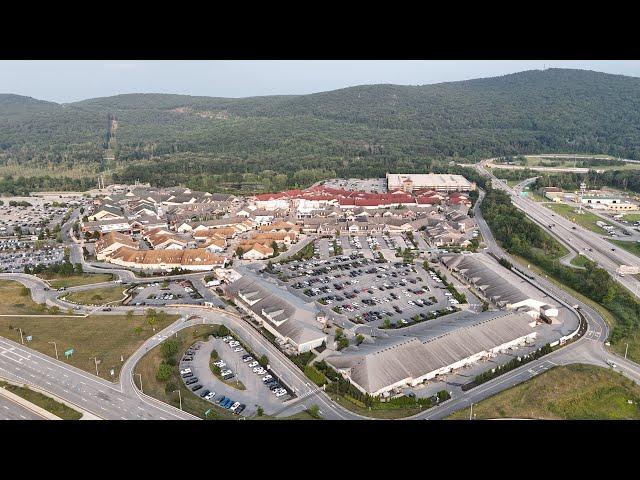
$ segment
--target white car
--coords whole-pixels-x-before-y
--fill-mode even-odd
[[[237,347],[232,350],[236,353],[238,353],[243,351],[245,350],[241,347]]]
[[[236,409],[240,406],[240,402],[236,402],[230,407],[230,411],[235,412]]]
[[[223,341],[223,342],[227,343],[232,340],[233,340],[233,337],[231,336],[227,336],[222,339]]]
[[[211,400],[214,396],[215,398],[215,392],[211,392],[207,394],[204,398],[206,400]]]
[[[191,373],[191,369],[190,368],[187,368],[180,370],[180,375],[184,375],[190,373]]]
[[[253,372],[256,373],[257,373],[264,369],[260,366],[256,366],[253,368]]]
[[[275,393],[276,397],[280,397],[287,394],[286,390],[282,389],[278,390],[276,390]]]
[[[255,373],[259,375],[263,375],[267,372],[264,368],[260,368],[260,369],[255,372]]]
[[[229,369],[225,369],[227,370],[222,370],[221,372],[221,376],[225,376],[234,373]]]
[[[268,374],[263,377],[262,376],[262,381],[265,382],[273,378],[272,375]]]
[[[239,344],[240,346],[240,342],[236,341],[233,341],[229,343],[229,346],[233,348],[238,346]]]
[[[244,363],[250,362],[254,360],[253,357],[249,356],[251,357],[248,357],[244,359],[243,360]]]
[[[253,362],[252,360],[252,362],[248,364],[248,367],[252,368],[256,367],[259,363],[259,362],[254,360]]]

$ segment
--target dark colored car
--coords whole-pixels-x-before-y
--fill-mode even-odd
[[[194,392],[201,389],[202,387],[203,386],[199,384],[194,386],[190,389]]]
[[[210,393],[210,390],[204,389],[206,390],[204,390],[200,393],[200,397],[202,397],[202,398],[206,396],[206,395]]]
[[[190,379],[186,381],[185,380],[185,384],[190,385],[198,382],[198,378],[196,377]]]

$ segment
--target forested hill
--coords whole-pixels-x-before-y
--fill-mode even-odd
[[[0,95],[0,173],[47,173],[64,171],[77,178],[88,177],[99,171],[107,171],[116,180],[138,180],[161,184],[184,183],[196,188],[269,189],[305,184],[333,175],[382,175],[389,169],[427,171],[433,165],[453,161],[472,161],[483,157],[545,152],[606,153],[640,160],[640,79],[580,70],[550,69],[483,79],[419,86],[377,85],[361,86],[308,95],[276,96],[235,99],[156,94],[127,94],[60,105],[12,95]]]

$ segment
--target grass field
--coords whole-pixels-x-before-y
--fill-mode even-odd
[[[588,258],[583,255],[577,255],[572,259],[570,263],[575,266],[580,267],[584,267],[587,262],[589,261]]]
[[[133,373],[142,375],[142,384],[144,393],[179,408],[179,398],[178,393],[174,391],[179,389],[181,393],[183,410],[201,418],[205,418],[205,411],[212,409],[213,414],[209,415],[208,419],[238,419],[238,416],[234,415],[227,410],[201,398],[186,387],[179,376],[179,368],[176,364],[172,369],[172,377],[166,382],[159,381],[156,377],[156,373],[163,359],[160,345],[147,353],[138,363]],[[177,335],[170,339],[179,341],[179,348],[176,358],[181,358],[185,350],[197,340],[205,340],[217,331],[217,326],[207,325],[189,327],[180,331]],[[139,377],[135,374],[136,382]]]
[[[6,280],[0,280],[0,314],[4,315],[39,314],[46,313],[44,305],[36,304],[31,298],[30,291],[19,282]]]
[[[154,334],[153,328],[143,316],[134,316],[129,321],[125,315],[95,315],[84,318],[44,317],[0,317],[0,336],[19,342],[21,337],[17,327],[23,329],[23,336],[33,335],[33,340],[24,344],[28,347],[55,358],[55,346],[49,342],[56,342],[60,361],[70,364],[95,375],[94,355],[102,362],[98,365],[99,376],[111,380],[117,379],[122,365],[121,356],[125,360],[148,338]],[[158,317],[155,324],[156,332],[172,323],[178,316]],[[70,358],[66,359],[63,352],[72,347],[75,351]],[[114,377],[109,374],[110,368],[114,369]]]
[[[577,207],[553,202],[546,205],[546,207],[558,214],[559,214],[571,221],[587,229],[600,234],[607,234],[606,230],[596,225],[596,221],[601,221],[600,217],[584,209],[582,214],[575,213]]]
[[[640,243],[633,241],[610,240],[610,242],[627,251],[639,257],[640,257]]]
[[[474,405],[473,411],[477,419],[502,418],[555,419],[574,420],[603,420],[640,419],[640,387],[631,380],[609,369],[588,365],[573,365],[556,367],[525,382],[495,395]],[[468,419],[471,411],[467,408],[450,415],[449,419]]]
[[[75,303],[87,305],[105,305],[103,304],[119,305],[125,297],[125,292],[126,288],[121,285],[113,285],[115,286],[104,287],[83,291],[73,292],[69,293],[65,298],[67,300]]]
[[[0,380],[0,387],[5,389],[46,410],[64,420],[79,420],[83,415],[70,407],[51,398],[39,392],[32,390],[27,387],[20,387]]]
[[[631,214],[628,213],[623,215],[622,219],[627,221],[629,222],[633,222],[640,221],[640,214],[637,213]]]
[[[109,274],[84,274],[80,275],[74,275],[66,277],[49,278],[45,278],[50,284],[52,288],[66,288],[83,285],[105,282],[109,281],[113,279],[113,275]]]

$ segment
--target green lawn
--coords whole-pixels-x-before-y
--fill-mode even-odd
[[[607,234],[606,230],[596,225],[596,221],[602,221],[601,218],[585,209],[583,209],[581,214],[577,213],[577,205],[575,206],[553,202],[546,205],[546,207],[558,214],[559,214],[571,221],[587,229],[600,234]]]
[[[48,396],[30,389],[27,387],[20,387],[0,380],[0,388],[3,388],[46,410],[64,420],[79,420],[82,416],[82,414],[63,403],[58,402]]]
[[[504,418],[552,419],[575,420],[607,420],[640,419],[640,387],[631,380],[609,369],[587,365],[576,364],[556,367],[529,380],[473,405],[473,412],[477,419]],[[467,408],[450,415],[449,419],[468,419],[471,411]]]
[[[640,213],[628,214],[628,213],[623,215],[622,219],[627,221],[630,222],[640,221]]]
[[[95,315],[84,317],[0,317],[0,335],[20,343],[21,337],[18,327],[22,329],[24,337],[31,335],[33,340],[24,344],[28,347],[55,358],[55,346],[49,342],[56,342],[60,361],[70,364],[95,375],[94,355],[100,362],[98,366],[99,376],[111,380],[117,379],[122,365],[121,356],[125,360],[148,338],[154,334],[153,326],[149,325],[145,317],[135,315],[130,319],[123,315]],[[159,316],[154,326],[157,332],[176,320],[177,316]],[[66,359],[62,352],[72,347],[75,351],[70,358]],[[114,377],[109,374],[110,368],[114,368]]]
[[[611,240],[608,241],[627,251],[639,257],[640,257],[640,243],[633,241]]]
[[[69,293],[65,298],[67,300],[75,303],[87,305],[103,305],[108,303],[114,305],[119,305],[121,301],[125,298],[125,290],[128,288],[121,285],[113,285],[115,286],[102,287],[88,290]]]
[[[208,419],[238,419],[238,416],[234,415],[227,410],[201,398],[185,386],[179,375],[179,369],[177,365],[173,367],[171,377],[166,382],[156,379],[156,373],[163,359],[160,345],[147,353],[136,365],[134,372],[142,375],[142,385],[144,393],[179,408],[179,395],[175,391],[179,389],[181,393],[183,410],[204,419],[207,409],[213,410]],[[172,336],[171,340],[177,341],[179,346],[176,359],[181,358],[185,350],[198,340],[205,340],[219,329],[217,325],[202,325],[189,327],[178,332],[177,336]],[[134,376],[138,383],[138,375]]]
[[[74,275],[66,277],[48,278],[46,279],[50,284],[52,288],[66,288],[83,285],[105,282],[109,281],[113,279],[113,275],[109,274],[84,274],[80,275]]]

